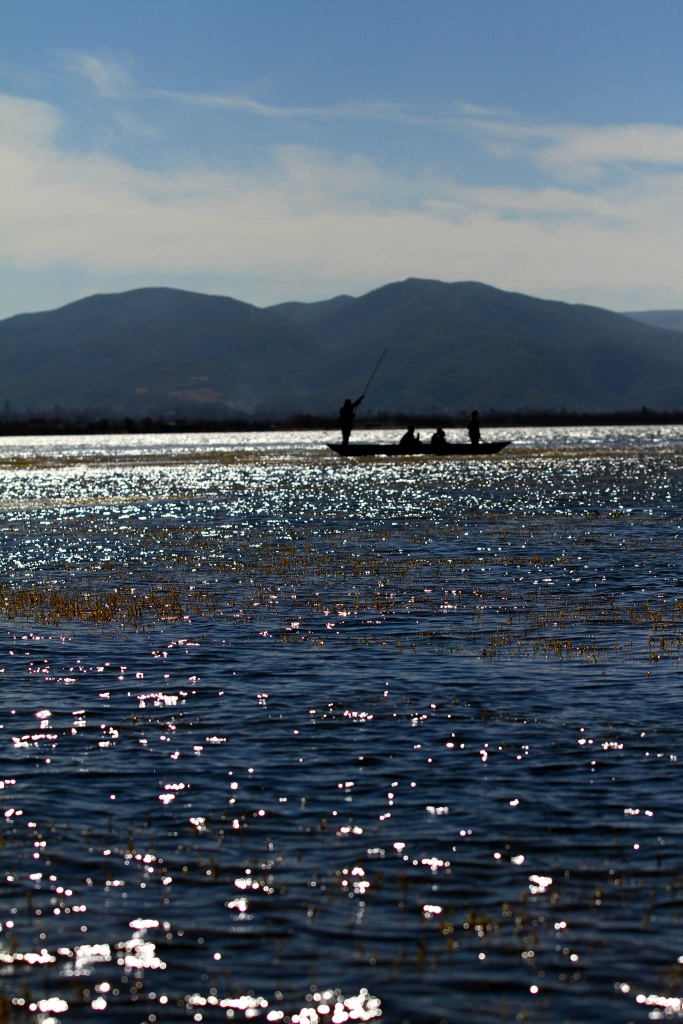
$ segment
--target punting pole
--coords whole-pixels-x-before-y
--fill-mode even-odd
[[[388,350],[388,346],[383,352],[378,361],[371,375],[363,392],[364,397],[374,377]]]

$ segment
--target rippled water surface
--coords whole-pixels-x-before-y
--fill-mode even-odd
[[[479,1022],[634,1022],[683,1018],[683,789],[681,775],[683,652],[682,519],[683,427],[489,431],[514,442],[493,458],[339,459],[318,433],[0,439],[0,816],[0,1020],[140,1022],[260,1019],[295,1024],[371,1020],[415,1024]]]

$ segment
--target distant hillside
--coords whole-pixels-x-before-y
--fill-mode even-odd
[[[246,411],[257,405],[300,360],[316,356],[315,345],[286,320],[233,299],[163,288],[148,288],[112,295],[95,295],[52,312],[20,315],[0,323],[0,401],[7,400],[13,409],[36,408],[96,409],[138,412],[167,412],[192,406],[227,411]]]
[[[679,332],[683,332],[683,310],[652,310],[654,311],[631,312],[624,314],[645,324]]]
[[[386,346],[390,350],[368,398],[374,407],[418,412],[443,410],[451,413],[470,408],[609,410],[643,407],[683,408],[683,332],[678,336],[639,324],[630,318],[598,308],[540,300],[471,282],[450,284],[411,279],[385,286],[310,321],[306,327],[335,349],[322,364],[313,365],[307,374],[308,390],[316,398],[315,409],[333,407],[341,390],[355,398],[364,385],[374,361]]]
[[[116,295],[93,296],[51,312],[15,316],[0,323],[0,408],[8,401],[12,411],[94,410],[139,415],[262,415],[335,412],[346,395],[357,398],[383,349],[389,350],[362,409],[457,414],[470,408],[519,410],[558,409],[602,412],[647,407],[661,410],[683,408],[683,334],[641,322],[635,315],[624,315],[593,307],[541,300],[472,282],[452,283],[412,279],[387,285],[358,298],[343,296],[317,303],[284,303],[264,310],[234,299],[163,288],[141,289]]]
[[[325,313],[337,310],[354,301],[353,297],[346,295],[340,295],[331,299],[308,303],[293,301],[267,307],[267,312],[281,316],[295,323],[309,323]]]

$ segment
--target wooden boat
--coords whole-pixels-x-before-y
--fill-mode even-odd
[[[329,448],[341,456],[394,456],[417,455],[446,456],[470,456],[496,454],[511,443],[511,440],[493,442],[481,442],[475,445],[471,443],[451,443],[447,442],[438,447],[433,447],[428,444],[420,444],[409,448],[403,447],[398,443],[350,443],[346,445],[339,443],[327,443]]]

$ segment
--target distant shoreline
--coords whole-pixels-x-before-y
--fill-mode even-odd
[[[0,436],[24,436],[220,432],[230,433],[261,432],[276,430],[322,430],[339,431],[338,417],[303,414],[272,418],[164,416],[154,417],[110,416],[27,414],[0,417]],[[661,411],[643,408],[614,412],[584,412],[541,410],[510,412],[492,410],[481,414],[482,425],[486,427],[664,425],[683,424],[683,410]],[[379,413],[372,416],[356,418],[355,429],[401,428],[410,423],[423,428],[438,425],[451,429],[465,428],[467,414],[458,415],[403,413]]]

